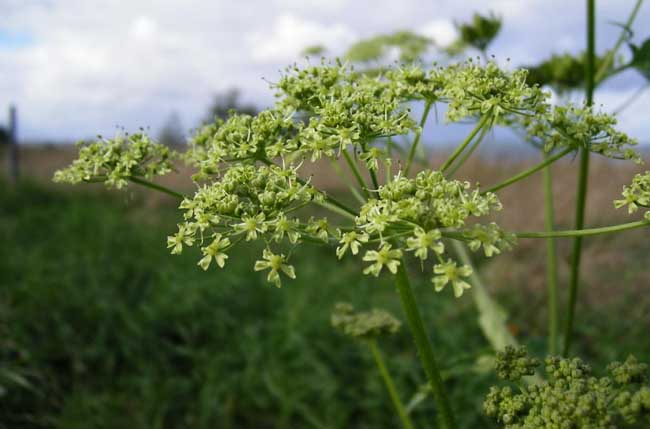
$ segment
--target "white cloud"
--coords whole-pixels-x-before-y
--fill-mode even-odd
[[[0,19],[0,28],[7,32],[29,36],[30,44],[9,49],[0,43],[0,113],[9,102],[17,102],[21,118],[21,135],[28,138],[77,138],[111,131],[116,123],[132,128],[150,125],[155,129],[174,109],[180,113],[184,124],[192,127],[202,115],[213,93],[234,86],[241,88],[246,99],[266,105],[274,98],[261,77],[274,81],[283,66],[298,59],[301,51],[310,44],[324,44],[335,56],[359,38],[406,29],[413,29],[445,46],[456,37],[453,22],[468,19],[474,11],[485,13],[491,9],[504,17],[504,30],[490,50],[500,59],[512,57],[512,64],[531,64],[556,51],[578,51],[583,44],[584,3],[555,0],[487,0],[481,3],[462,0],[437,0],[434,6],[427,0],[252,0],[238,2],[223,0],[106,0],[0,0],[4,7]],[[627,11],[618,0],[603,0],[599,5],[598,48],[603,49],[615,39],[619,29],[607,23],[625,21]],[[643,97],[626,115],[620,119],[626,128],[650,105],[649,97]],[[640,36],[648,37],[642,30],[650,21],[650,8],[642,8],[636,26]],[[621,94],[640,83],[625,76],[621,87],[605,89],[613,94]]]
[[[436,19],[426,23],[419,28],[418,33],[424,36],[431,38],[437,46],[447,47],[457,39],[458,33],[454,24],[449,19]]]
[[[145,16],[141,16],[136,18],[131,25],[130,34],[137,40],[152,40],[154,37],[159,36],[157,23],[152,19]]]
[[[262,31],[251,34],[248,40],[253,60],[264,63],[290,62],[299,57],[302,50],[311,45],[323,45],[333,52],[337,52],[355,41],[357,37],[347,26],[338,23],[329,25],[303,19],[291,14],[282,14],[276,18],[269,34]]]

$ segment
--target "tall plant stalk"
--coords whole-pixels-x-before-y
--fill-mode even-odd
[[[546,238],[546,265],[548,312],[548,350],[549,354],[554,355],[558,353],[558,331],[559,327],[558,314],[558,279],[556,242],[553,237]],[[553,194],[551,166],[549,165],[543,169],[544,204],[545,212],[545,230],[551,233],[554,229],[554,213]],[[544,158],[547,159],[549,155],[544,152]]]
[[[570,277],[568,306],[564,337],[563,355],[567,356],[570,351],[572,340],[577,294],[580,278],[580,270],[582,250],[582,236],[574,237]],[[586,104],[589,106],[593,105],[595,66],[595,0],[587,0],[587,45],[585,75],[586,89]],[[584,228],[585,209],[587,193],[590,155],[588,146],[580,149],[580,163],[578,175],[578,181],[575,218],[575,229],[580,230]]]
[[[446,429],[453,429],[457,428],[456,422],[451,407],[440,373],[432,345],[425,330],[424,325],[411,286],[403,259],[398,268],[396,275],[396,286],[404,312],[418,351],[418,355],[432,390],[434,399],[439,413],[441,425]]]
[[[404,429],[413,429],[414,427],[410,418],[400,398],[392,378],[389,373],[379,348],[375,339],[368,340],[368,342],[371,352],[388,392],[393,405]]]

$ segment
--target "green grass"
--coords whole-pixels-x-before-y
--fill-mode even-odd
[[[350,301],[360,309],[376,306],[388,309],[404,320],[390,277],[364,277],[357,259],[337,263],[333,251],[314,246],[293,256],[299,279],[285,282],[282,290],[271,286],[251,268],[261,249],[243,249],[232,253],[225,270],[212,269],[206,273],[196,267],[197,252],[172,257],[165,248],[165,236],[173,232],[179,215],[173,205],[152,205],[138,197],[100,192],[57,191],[27,184],[16,189],[0,186],[0,385],[0,427],[43,428],[394,428],[398,423],[367,348],[337,334],[329,325],[329,314],[336,301]],[[452,403],[464,427],[491,427],[481,415],[481,399],[494,379],[476,368],[476,359],[490,351],[475,323],[476,315],[470,299],[454,300],[450,294],[435,294],[424,278],[414,282],[425,320],[440,355],[444,375],[451,390]],[[424,381],[409,335],[405,330],[380,344],[405,401]],[[628,323],[616,314],[608,326],[597,325],[608,344],[577,344],[595,357],[618,358],[613,334]],[[435,412],[429,400],[414,412],[416,427],[429,427]],[[525,298],[509,293],[509,307],[520,305]],[[532,335],[521,338],[536,350],[539,339]],[[638,337],[622,339],[630,350],[638,346]],[[516,313],[519,325],[527,322]],[[646,349],[637,356],[648,358]]]

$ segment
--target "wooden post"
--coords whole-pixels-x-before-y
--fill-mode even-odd
[[[15,105],[11,105],[9,109],[8,140],[9,138],[9,172],[14,184],[17,183],[19,176],[19,153],[17,133],[17,113]]]

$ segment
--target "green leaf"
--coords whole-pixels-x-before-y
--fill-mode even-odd
[[[641,74],[648,80],[650,80],[650,38],[644,41],[640,46],[630,43],[628,45],[632,52],[633,57],[630,63],[631,67],[635,69]]]

